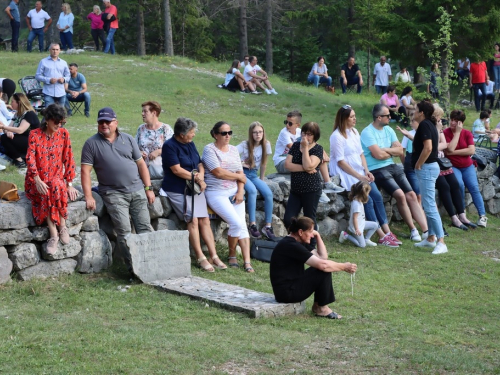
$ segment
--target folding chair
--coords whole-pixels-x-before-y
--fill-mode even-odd
[[[83,115],[83,113],[81,109],[81,106],[85,103],[84,101],[78,102],[68,100],[68,101],[70,105],[72,115],[76,115],[78,113],[81,115]]]

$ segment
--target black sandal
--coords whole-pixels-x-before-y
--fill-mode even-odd
[[[462,230],[464,231],[468,231],[468,229],[466,225],[462,224],[459,226],[456,225],[452,223],[451,226]]]

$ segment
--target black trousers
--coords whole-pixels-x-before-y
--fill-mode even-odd
[[[312,267],[309,267],[300,278],[296,280],[287,288],[273,288],[276,301],[282,303],[297,303],[305,300],[314,293],[314,301],[320,306],[325,306],[335,301],[334,293],[331,276],[330,272],[324,272]]]
[[[459,183],[454,173],[443,176],[439,176],[436,181],[436,188],[438,191],[439,197],[449,216],[461,214],[465,212],[464,203],[460,188]]]
[[[290,192],[284,216],[284,223],[286,228],[288,229],[291,223],[291,219],[298,216],[303,209],[303,215],[313,220],[315,224],[314,228],[317,229],[316,220],[316,213],[320,197],[321,197],[322,190],[318,190],[318,191],[306,193],[300,193]],[[311,249],[315,248],[316,244],[316,239],[314,238],[309,245],[305,245],[306,247]]]
[[[25,158],[28,147],[28,135],[26,131],[25,133],[21,134],[15,134],[12,140],[5,134],[0,135],[0,142],[2,146],[3,146],[5,150],[5,154],[14,160],[18,158]]]
[[[91,34],[92,36],[96,47],[96,51],[99,51],[99,41],[100,39],[102,43],[102,47],[101,51],[103,51],[105,47],[106,41],[106,37],[103,29],[91,29]]]

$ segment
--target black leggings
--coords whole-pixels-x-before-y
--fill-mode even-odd
[[[99,39],[100,39],[102,43],[102,47],[101,51],[104,50],[106,42],[106,39],[105,34],[103,29],[91,29],[91,34],[92,36],[96,47],[96,51],[99,51]]]
[[[314,301],[320,306],[325,306],[335,301],[334,293],[331,276],[330,272],[324,272],[312,267],[309,267],[300,278],[294,280],[289,287],[273,288],[276,301],[282,303],[298,303],[307,299],[310,295],[314,293]]]
[[[5,154],[14,160],[18,158],[25,158],[28,147],[28,136],[29,132],[26,132],[22,134],[15,134],[12,140],[5,134],[0,135],[0,142],[2,146],[3,146],[5,150]]]
[[[438,191],[439,197],[450,217],[452,216],[461,214],[465,212],[463,199],[460,188],[459,183],[454,173],[443,176],[439,176],[436,181],[436,188]]]
[[[322,192],[322,190],[306,193],[298,193],[290,192],[284,216],[284,223],[286,228],[288,229],[291,223],[291,219],[298,216],[301,210],[303,210],[303,215],[313,220],[315,224],[314,227],[316,229],[318,228],[316,224],[316,213],[318,205]],[[314,237],[309,244],[305,244],[306,248],[310,249],[314,249],[316,245],[316,240]]]

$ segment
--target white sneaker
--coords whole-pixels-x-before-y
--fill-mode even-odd
[[[487,222],[488,218],[485,216],[481,216],[477,222],[477,225],[481,227],[486,228],[487,224]]]
[[[269,89],[265,89],[266,94],[271,95],[272,94],[270,90]]]
[[[366,239],[365,240],[366,246],[370,246],[373,247],[377,246],[377,244],[369,239],[364,238]]]
[[[422,241],[422,239],[419,233],[417,232],[419,231],[414,231],[416,232],[412,232],[412,234],[410,236],[411,241],[418,242]]]
[[[428,230],[427,232],[423,232],[422,234],[422,238],[423,240],[427,239],[429,234],[428,235]]]
[[[435,248],[437,246],[436,242],[430,242],[426,239],[425,239],[422,241],[414,244],[414,246],[419,247],[426,247]]]
[[[442,243],[443,242],[438,242],[432,253],[432,254],[437,255],[435,254],[440,254],[447,253],[448,251],[446,244]]]
[[[274,88],[271,90],[270,91],[271,93],[275,95],[279,95],[278,94],[275,90]]]
[[[342,243],[344,243],[347,238],[347,233],[345,231],[341,231],[339,238],[339,242]]]
[[[251,92],[251,94],[258,95],[260,95],[262,93],[257,91],[257,90],[255,90]]]
[[[333,190],[336,193],[344,192],[345,190],[345,188],[339,186],[332,182],[333,181],[329,181],[324,183],[325,189]]]
[[[0,165],[0,171],[7,169],[5,168],[7,167],[1,164]]]
[[[319,200],[320,203],[329,203],[330,201],[330,197],[329,199],[325,192],[322,192],[321,196]]]

